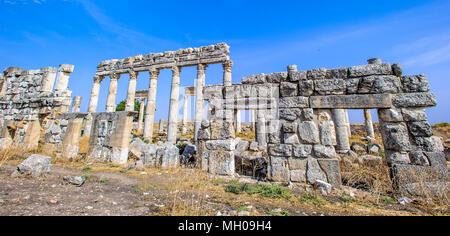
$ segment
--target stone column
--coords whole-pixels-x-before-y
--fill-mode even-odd
[[[108,97],[107,96],[106,112],[115,112],[116,104],[116,95],[117,91],[118,79],[120,78],[120,74],[114,73],[110,75],[110,81]]]
[[[56,77],[57,69],[57,68],[52,67],[48,67],[46,68],[42,68],[41,70],[44,74],[42,85],[41,92],[45,93],[48,92],[52,92]]]
[[[250,117],[251,127],[252,131],[255,131],[255,126],[256,118],[255,120],[256,116],[256,112],[255,110],[251,110],[250,113]]]
[[[80,110],[82,98],[81,96],[75,96],[73,99],[71,107],[71,111],[72,113],[76,113],[80,112]]]
[[[236,129],[236,133],[240,133],[241,131],[241,115],[240,110],[235,110],[235,117]]]
[[[73,72],[74,68],[74,66],[69,64],[61,64],[59,67],[58,77],[57,78],[55,86],[55,92],[60,91],[66,91],[68,88],[68,83],[70,74]]]
[[[188,102],[189,96],[185,95],[184,97],[183,95],[183,127],[182,132],[183,134],[186,133],[187,128],[186,128],[188,120]],[[186,92],[185,93],[186,95]]]
[[[223,75],[223,85],[226,86],[231,86],[232,84],[232,76],[231,71],[233,63],[233,61],[232,60],[228,60],[222,63],[222,65],[224,70]]]
[[[93,83],[91,92],[88,110],[88,113],[93,113],[97,111],[98,101],[100,88],[100,84],[103,79],[103,77],[98,76],[94,76],[94,83]]]
[[[375,137],[373,125],[371,115],[370,109],[364,109],[364,113],[365,123],[366,127],[367,135],[371,137]]]
[[[147,104],[145,117],[144,124],[144,133],[143,135],[144,139],[152,141],[153,131],[154,118],[155,108],[156,98],[157,82],[159,73],[159,69],[153,69],[149,71],[150,75],[150,81],[147,98]]]
[[[351,125],[349,121],[349,118],[348,111],[349,110],[345,109],[345,120],[347,124],[347,129],[349,138],[352,134],[351,131]]]
[[[348,127],[345,121],[345,113],[344,109],[332,109],[333,120],[335,125],[336,134],[336,138],[337,144],[336,149],[338,152],[341,151],[345,151],[350,150],[349,140],[348,133]]]
[[[143,131],[143,125],[144,111],[145,103],[145,99],[141,99],[140,104],[139,112],[138,123],[138,133],[142,133]]]
[[[195,106],[195,111],[194,132],[194,140],[197,141],[197,134],[204,116],[204,108],[203,93],[203,89],[205,82],[205,72],[207,65],[205,64],[198,64],[197,69],[197,77],[195,89],[195,97],[196,101]]]
[[[129,81],[127,94],[125,111],[134,111],[135,97],[136,89],[136,85],[138,72],[137,72],[130,70],[129,73],[130,77]]]
[[[257,141],[259,146],[261,147],[265,147],[267,144],[267,139],[266,124],[266,120],[264,115],[264,111],[260,110],[256,111],[255,112],[257,117],[256,126],[255,137],[256,135],[256,141]]]
[[[164,120],[162,119],[159,120],[159,124],[158,129],[159,127],[158,131],[159,133],[163,133],[164,131]]]
[[[181,68],[177,66],[173,66],[172,69],[172,75],[171,94],[170,98],[168,124],[167,141],[174,144],[176,143],[177,134],[178,114],[178,104],[179,92],[180,78],[180,74]]]
[[[71,159],[73,160],[77,158],[79,150],[80,133],[81,133],[82,126],[84,115],[82,116],[78,116],[69,121],[66,132],[64,135],[62,142],[62,150],[63,158],[67,159]]]

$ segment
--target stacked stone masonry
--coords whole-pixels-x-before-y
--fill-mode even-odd
[[[427,120],[425,108],[437,105],[435,96],[429,92],[429,83],[424,75],[403,76],[400,64],[383,63],[379,60],[369,60],[369,64],[345,68],[329,69],[322,68],[305,71],[297,71],[297,65],[288,66],[287,72],[254,75],[242,78],[242,83],[229,86],[208,86],[204,88],[204,99],[209,101],[210,109],[209,118],[210,122],[231,122],[235,110],[256,110],[259,121],[264,123],[259,128],[265,130],[263,135],[257,135],[257,142],[262,143],[267,142],[267,152],[270,159],[269,174],[273,181],[314,183],[317,179],[326,181],[338,187],[341,183],[337,150],[343,147],[348,150],[348,125],[345,121],[345,109],[377,109],[384,143],[386,150],[386,159],[392,169],[392,175],[398,188],[412,183],[410,179],[403,183],[405,172],[420,172],[433,173],[439,180],[447,181],[447,173],[441,140],[433,135],[431,126]],[[204,130],[202,134],[206,141],[209,133]],[[223,150],[221,155],[225,155],[231,150]],[[215,141],[216,137],[208,139]]]

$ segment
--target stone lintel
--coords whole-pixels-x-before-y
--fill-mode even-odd
[[[390,108],[392,105],[391,96],[393,95],[387,94],[368,94],[364,95],[336,95],[318,96],[314,96],[310,97],[310,104],[311,108],[323,108],[346,109],[360,109],[383,108]]]

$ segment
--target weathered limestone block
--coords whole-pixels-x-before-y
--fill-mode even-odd
[[[268,154],[271,156],[292,157],[292,146],[287,144],[269,144],[268,147]]]
[[[273,181],[280,182],[289,182],[290,180],[290,173],[289,171],[287,159],[284,157],[275,156],[271,156],[270,158],[271,162],[271,178]]]
[[[233,138],[235,137],[234,127],[232,122],[224,121],[214,121],[216,122],[211,122],[210,127],[211,125],[211,139],[216,140],[221,140]]]
[[[321,121],[319,122],[319,126],[320,140],[322,145],[329,145],[331,146],[336,145],[336,136],[334,123],[331,121]]]
[[[337,155],[333,146],[316,145],[315,144],[313,148],[314,152],[314,156],[318,158],[337,158]]]
[[[307,144],[299,144],[297,145],[293,145],[293,156],[297,158],[305,158],[312,157],[312,155],[313,145]]]
[[[312,108],[304,108],[306,109],[302,109],[302,111],[301,116],[304,121],[312,121],[314,118],[314,113]]]
[[[401,64],[397,63],[395,63],[391,65],[392,70],[394,75],[398,77],[402,77],[402,72],[403,72]]]
[[[266,75],[262,73],[262,74],[247,76],[249,77],[243,77],[242,80],[242,84],[258,84],[265,83],[266,81]]]
[[[268,83],[279,83],[287,80],[288,74],[287,72],[281,72],[277,73],[273,73],[269,74],[266,75],[266,79]]]
[[[327,177],[325,173],[320,166],[317,159],[313,158],[308,158],[307,165],[307,170],[306,174],[307,180],[308,183],[312,184],[317,180],[319,180],[327,182]]]
[[[305,166],[305,170],[290,170],[290,177],[292,182],[306,183],[306,168]]]
[[[307,79],[312,80],[319,80],[324,79],[326,78],[327,70],[326,68],[321,68],[317,69],[312,69],[307,71]]]
[[[409,131],[413,136],[420,137],[429,137],[433,135],[433,131],[431,125],[426,121],[418,121],[416,122],[407,122],[407,124]]]
[[[411,164],[425,166],[429,166],[430,164],[427,157],[426,157],[424,153],[419,151],[420,152],[415,151],[417,152],[410,152],[409,155]]]
[[[289,164],[291,181],[294,182],[306,182],[307,162],[309,161],[305,158],[306,159],[297,159],[289,158],[288,160]]]
[[[414,144],[422,150],[426,151],[427,152],[442,152],[445,150],[444,149],[441,138],[439,137],[433,136],[431,137],[415,137],[413,138],[414,142]]]
[[[20,147],[25,150],[33,150],[38,148],[38,142],[39,144],[41,126],[38,120],[34,120],[29,124],[27,129],[26,130],[25,135],[21,144],[19,144]]]
[[[421,108],[404,108],[402,109],[403,119],[406,121],[427,121],[428,119],[426,114],[425,109]]]
[[[358,109],[381,108],[390,108],[392,105],[391,98],[391,94],[367,94],[365,95],[338,95],[318,96],[314,96],[310,97],[310,106],[313,108],[323,108],[346,109]]]
[[[288,82],[281,82],[280,85],[280,95],[283,97],[291,97],[296,96],[298,95],[297,84]]]
[[[235,150],[235,146],[234,139],[229,139],[225,140],[212,140],[206,141],[206,148],[209,150],[228,151],[233,151]]]
[[[335,69],[328,69],[326,73],[326,79],[346,79],[348,76],[348,68],[337,68]]]
[[[384,122],[380,124],[380,128],[384,145],[387,150],[392,150],[400,152],[406,152],[410,150],[411,150],[411,145],[409,141],[409,137],[408,130],[406,124],[402,122],[400,123],[384,123]]]
[[[156,157],[158,161],[160,166],[164,168],[174,168],[178,167],[180,163],[179,150],[175,145],[169,142],[165,142],[162,146],[157,148],[156,155]]]
[[[305,122],[300,122],[298,125],[298,132],[300,140],[304,143],[311,144],[315,144],[319,143],[319,132],[317,126],[314,122],[310,121],[303,121]]]
[[[290,109],[282,109],[280,108],[279,112],[279,116],[280,118],[285,120],[292,121],[296,120],[297,118],[301,116],[302,113],[300,109],[296,108]]]
[[[403,118],[402,113],[400,109],[392,108],[388,109],[378,109],[378,116],[380,120],[387,122],[402,122],[403,120]]]
[[[18,165],[16,169],[12,174],[14,176],[19,174],[26,175],[31,175],[35,177],[36,177],[44,173],[50,172],[51,166],[51,158],[52,157],[35,154],[33,154],[25,160],[20,164]]]
[[[340,187],[342,184],[340,169],[339,161],[336,159],[319,159],[317,160],[321,168],[325,173],[327,177],[327,182],[331,184],[332,186],[336,187]]]
[[[425,75],[421,74],[419,75],[403,76],[401,80],[402,81],[403,89],[405,93],[427,92],[429,91],[429,84],[427,79]]]
[[[405,164],[409,164],[410,162],[409,156],[407,152],[398,152],[394,151],[386,150],[386,159],[387,163],[392,164],[396,163]]]
[[[305,97],[311,96],[314,92],[314,81],[312,80],[300,80],[298,85],[299,91],[299,95],[302,96],[307,96]]]
[[[250,142],[249,144],[249,142],[244,140],[239,140],[241,139],[240,138],[236,138],[235,141],[236,146],[235,147],[235,151],[240,152],[242,152],[248,150]],[[236,139],[240,139],[238,140]]]
[[[369,76],[361,78],[358,84],[359,87],[357,92],[362,94],[366,94],[368,93],[372,94],[389,93],[397,93],[401,92],[401,83],[399,78],[395,76],[387,75],[388,76],[380,75],[376,76]]]
[[[349,76],[350,78],[355,77],[359,77],[373,75],[390,75],[392,74],[392,70],[390,64],[386,63],[381,63],[383,64],[370,64],[366,65],[356,66],[349,67]]]
[[[203,95],[205,100],[218,99],[223,99],[223,91],[224,87],[222,86],[205,86],[203,89]]]
[[[308,97],[297,96],[295,97],[283,97],[279,99],[279,108],[305,108],[309,107],[309,101]]]
[[[269,120],[268,123],[267,132],[268,130],[268,139],[269,143],[274,144],[280,144],[281,142],[281,131],[280,133],[281,127],[281,123],[279,119],[275,119],[277,120]]]
[[[359,86],[360,78],[350,78],[345,80],[346,84],[346,89],[347,87],[346,93],[349,94],[356,94],[358,92]]]
[[[297,123],[293,122],[285,122],[282,124],[282,128],[283,132],[288,133],[295,133],[297,130]]]
[[[297,134],[287,133],[285,133],[284,136],[284,143],[287,144],[300,144],[299,138],[298,138]]]
[[[435,96],[433,93],[429,93],[423,92],[425,93],[403,93],[394,95],[392,99],[392,104],[396,106],[397,107],[432,107],[436,105],[437,104]]]
[[[306,80],[307,78],[307,72],[305,71],[291,71],[293,72],[289,72],[288,80],[292,82],[297,81]]]
[[[318,80],[314,81],[314,89],[318,95],[340,95],[345,93],[346,89],[346,83],[343,79],[339,79],[327,80],[323,79],[325,80]]]
[[[234,153],[230,151],[211,151],[207,152],[203,152],[202,160],[207,160],[202,162],[202,165],[207,163],[209,173],[221,175],[233,175],[235,172],[235,162]]]

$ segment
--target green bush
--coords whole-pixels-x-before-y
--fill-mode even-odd
[[[305,193],[298,199],[302,202],[309,202],[314,204],[315,205],[324,205],[328,203],[328,202],[319,195],[314,193]]]
[[[245,192],[248,194],[252,195],[254,194],[258,194],[263,197],[274,198],[290,198],[291,196],[290,190],[288,188],[281,186],[274,185],[260,184],[253,186],[246,183],[242,184],[236,183],[231,183],[226,186],[225,189],[226,192],[230,192],[235,194],[239,194]]]

